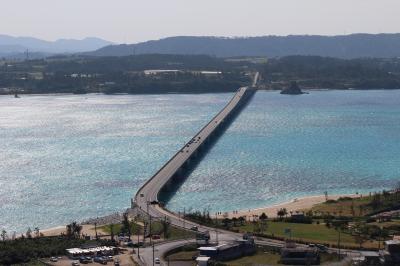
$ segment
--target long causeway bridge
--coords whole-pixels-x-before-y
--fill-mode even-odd
[[[221,134],[240,111],[249,101],[254,94],[258,76],[258,72],[255,76],[254,81],[251,87],[243,87],[239,89],[225,107],[188,142],[157,172],[140,188],[132,202],[132,208],[137,208],[151,217],[156,218],[162,218],[167,217],[173,225],[180,226],[190,225],[191,223],[182,219],[175,214],[170,212],[162,207],[159,203],[159,198],[162,191],[168,190],[175,185],[180,183],[185,175],[184,173],[200,160],[201,156],[200,154],[205,152]]]

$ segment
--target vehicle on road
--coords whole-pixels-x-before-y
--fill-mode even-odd
[[[58,260],[58,258],[56,257],[51,257],[50,260],[52,262],[57,262]]]
[[[198,227],[196,226],[192,226],[191,229],[193,231],[198,231]]]
[[[160,235],[153,235],[152,238],[153,240],[157,240],[161,238]]]
[[[154,264],[160,264],[160,259],[159,258],[155,258],[154,262],[156,263]]]
[[[327,252],[328,250],[328,249],[325,245],[319,244],[314,245],[319,249],[319,251],[323,252]]]

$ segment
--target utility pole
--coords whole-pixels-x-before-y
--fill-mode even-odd
[[[146,236],[147,226],[147,221],[144,221],[144,225],[143,236],[143,243],[145,243]]]
[[[139,242],[139,239],[140,231],[138,226],[137,235],[137,250],[138,258],[140,258]]]
[[[185,228],[186,230],[185,225],[185,208],[184,206],[183,220],[184,234],[184,239],[186,239],[186,231]]]
[[[154,244],[153,242],[152,247],[152,253],[153,261],[152,265],[154,266],[155,255]]]
[[[149,230],[150,244],[152,243],[152,227],[151,229],[152,225],[152,218],[150,215],[149,219],[150,217],[149,222]]]
[[[341,231],[339,227],[338,232],[338,258],[340,262],[341,256],[340,244],[341,236]]]

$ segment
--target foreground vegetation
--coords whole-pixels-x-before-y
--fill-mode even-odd
[[[344,197],[337,200],[328,200],[324,203],[316,206],[310,210],[305,210],[304,212],[290,213],[285,209],[278,210],[277,217],[272,219],[263,214],[259,216],[247,217],[217,219],[212,219],[207,211],[190,213],[186,215],[187,218],[202,224],[243,233],[251,233],[258,236],[278,239],[283,240],[290,238],[300,243],[314,243],[323,244],[330,247],[337,247],[357,249],[376,249],[380,247],[382,241],[391,238],[391,235],[400,234],[400,219],[384,217],[380,216],[382,212],[389,211],[398,210],[400,206],[400,190],[397,189],[390,192],[385,191],[357,198]]]
[[[280,256],[279,252],[268,250],[267,248],[259,247],[258,246],[257,251],[254,255],[242,257],[234,260],[221,262],[214,262],[210,265],[221,266],[231,266],[254,265],[282,265],[280,262]],[[171,262],[193,262],[193,266],[196,265],[193,261],[193,258],[198,256],[198,250],[193,249],[189,246],[188,248],[182,248],[182,250],[178,250],[165,258]],[[335,253],[330,254],[326,253],[321,253],[321,264],[337,261],[338,257]]]
[[[0,265],[6,265],[22,263],[27,263],[34,259],[55,256],[65,255],[66,249],[70,248],[79,247],[86,244],[92,244],[109,245],[114,244],[109,241],[105,240],[91,241],[82,239],[63,237],[49,237],[27,238],[20,238],[15,240],[3,241],[0,245]]]

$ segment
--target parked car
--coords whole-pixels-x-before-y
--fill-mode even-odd
[[[91,263],[92,261],[93,260],[89,257],[82,256],[79,258],[79,262],[83,264]]]
[[[73,261],[71,265],[74,266],[79,266],[80,265],[77,261]]]
[[[152,239],[156,240],[161,238],[160,235],[152,235]]]
[[[322,252],[327,252],[328,250],[328,248],[324,245],[318,244],[314,245]]]
[[[58,260],[58,258],[56,257],[51,257],[50,260],[52,262],[57,262]]]
[[[160,259],[159,258],[155,258],[154,262],[156,263],[154,264],[160,264]]]
[[[193,231],[198,231],[198,227],[196,226],[192,226],[191,229]]]
[[[104,265],[107,264],[107,260],[105,259],[103,258],[105,257],[102,257],[98,256],[94,258],[94,262],[96,262]]]

